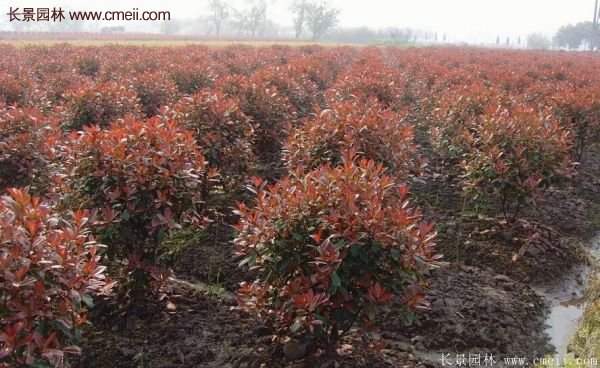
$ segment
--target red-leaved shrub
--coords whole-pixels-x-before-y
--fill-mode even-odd
[[[80,74],[86,76],[91,77],[95,77],[99,72],[101,67],[101,63],[98,57],[90,56],[86,56],[77,60],[77,68]]]
[[[43,191],[49,175],[47,169],[54,145],[59,137],[56,120],[43,115],[36,110],[7,107],[0,110],[0,190],[17,186],[33,186],[32,190],[39,193]]]
[[[132,83],[140,102],[142,110],[146,117],[153,117],[157,115],[162,107],[167,105],[175,101],[178,94],[176,85],[161,73],[144,73],[133,79]]]
[[[255,83],[262,85],[271,84],[290,102],[297,113],[299,117],[304,117],[311,113],[315,107],[322,104],[323,97],[317,84],[311,80],[307,74],[303,73],[301,69],[295,65],[287,65],[283,66],[275,66],[261,70],[255,74],[254,79]]]
[[[237,98],[242,112],[251,118],[255,126],[254,152],[263,163],[279,165],[281,155],[281,149],[292,123],[297,114],[289,100],[278,91],[273,85],[264,83],[264,81],[238,77],[228,77],[220,81],[218,86],[224,93]]]
[[[128,86],[124,86],[116,82],[106,82],[104,83],[87,85],[77,90],[69,92],[66,97],[66,113],[64,127],[70,130],[78,130],[87,125],[99,125],[105,127],[117,119],[123,118],[127,115],[140,116],[141,112],[138,98],[134,90]]]
[[[3,102],[9,105],[22,105],[26,102],[27,94],[27,89],[25,81],[20,80],[18,77],[4,72],[0,72],[0,102]]]
[[[499,203],[505,217],[515,218],[523,207],[538,191],[554,181],[559,177],[568,175],[570,167],[571,138],[569,134],[552,115],[523,108],[515,108],[511,110],[500,109],[495,112],[488,112],[471,130],[462,135],[467,148],[462,165],[464,172],[462,178],[464,188],[472,199],[490,201]]]
[[[162,122],[157,118],[144,122],[126,119],[124,122],[113,124],[110,129],[103,130],[96,126],[85,128],[82,132],[72,133],[65,149],[64,166],[64,189],[68,205],[77,208],[98,209],[100,213],[99,237],[108,247],[108,255],[128,259],[132,278],[138,291],[148,292],[149,276],[157,274],[155,270],[160,242],[169,231],[184,226],[201,226],[204,222],[205,206],[215,172],[209,168],[200,148],[196,143],[192,132],[183,129],[173,122]]]
[[[464,137],[474,130],[482,117],[490,108],[495,109],[498,103],[502,100],[501,96],[496,90],[480,84],[471,84],[460,89],[455,88],[439,96],[436,102],[436,107],[432,112],[431,121],[429,125],[431,143],[435,153],[446,162],[454,164],[460,161],[468,148],[468,143]]]
[[[366,100],[374,98],[385,107],[398,111],[405,110],[406,106],[414,102],[414,97],[407,86],[407,82],[399,70],[391,67],[386,63],[380,50],[376,49],[367,49],[362,52],[361,57],[339,77],[328,94],[335,95],[337,99],[344,100],[349,98],[354,99],[358,98]]]
[[[170,110],[166,112],[167,118],[173,119],[182,126],[195,133],[195,137],[202,148],[204,155],[211,167],[218,169],[227,190],[233,190],[240,189],[249,171],[255,164],[255,157],[252,147],[254,136],[254,128],[250,120],[240,109],[238,100],[232,97],[227,96],[220,92],[212,92],[208,90],[204,90],[190,97],[184,97]]]
[[[580,88],[570,86],[561,88],[560,93],[552,97],[552,102],[556,114],[562,123],[564,127],[570,131],[574,139],[573,152],[574,159],[580,162],[583,161],[586,151],[590,145],[597,141],[600,136],[600,95],[596,87]]]
[[[360,103],[357,99],[341,102],[333,102],[329,109],[318,112],[313,119],[308,120],[303,126],[291,133],[284,150],[284,160],[287,167],[291,170],[302,167],[306,170],[312,170],[326,163],[336,165],[341,163],[343,152],[349,149],[353,149],[358,152],[361,157],[373,160],[384,165],[392,176],[405,179],[410,172],[418,168],[413,127],[399,114],[384,108],[375,100]]]
[[[239,232],[235,241],[239,254],[245,257],[242,264],[248,264],[258,275],[254,283],[244,283],[239,291],[240,304],[244,308],[273,323],[280,335],[312,340],[318,346],[335,346],[340,336],[358,322],[371,323],[378,308],[397,298],[407,307],[415,307],[423,301],[417,285],[424,270],[435,264],[439,257],[434,250],[435,226],[423,221],[420,212],[408,205],[408,188],[403,185],[396,185],[392,178],[385,175],[383,166],[372,161],[362,160],[358,162],[352,153],[346,153],[339,167],[325,166],[306,174],[296,173],[269,187],[257,183],[256,205],[253,209],[240,204],[238,211],[241,218],[237,228]]]
[[[88,226],[88,214],[83,211],[76,212],[67,217],[57,215],[46,205],[22,190],[10,189],[9,194],[0,201],[0,364],[5,363],[9,366],[43,366],[47,363],[59,367],[65,365],[65,355],[80,353],[76,345],[82,327],[86,322],[86,311],[92,304],[92,295],[107,291],[104,275],[104,267],[99,264],[98,245],[92,240]]]
[[[187,65],[178,65],[173,68],[170,73],[171,78],[177,87],[178,91],[183,94],[192,94],[201,89],[211,86],[216,78],[216,77],[210,66],[200,65]]]

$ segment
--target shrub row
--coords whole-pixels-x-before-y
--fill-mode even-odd
[[[421,281],[440,259],[435,250],[435,229],[409,201],[409,181],[420,174],[423,164],[416,141],[418,135],[458,176],[467,200],[516,220],[521,205],[533,200],[544,189],[569,173],[600,131],[596,93],[600,64],[595,58],[560,56],[540,63],[541,54],[463,50],[396,50],[336,48],[230,48],[215,50],[194,46],[183,49],[54,47],[18,49],[0,45],[0,119],[0,188],[27,187],[10,190],[0,205],[0,259],[4,273],[0,281],[0,364],[61,363],[65,354],[72,353],[93,294],[106,292],[112,283],[105,281],[100,260],[117,264],[118,290],[131,303],[143,302],[164,281],[167,270],[161,262],[164,241],[180,232],[200,233],[212,219],[214,194],[226,194],[229,205],[239,198],[236,246],[244,267],[252,267],[256,279],[241,286],[239,305],[271,322],[280,337],[302,340],[314,349],[333,348],[345,332],[357,323],[370,326],[377,312],[393,302],[408,311],[423,304]],[[249,181],[253,199],[238,195]],[[45,194],[44,202],[27,193]]]

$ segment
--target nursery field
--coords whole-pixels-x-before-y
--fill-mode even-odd
[[[51,39],[26,39],[12,40],[0,38],[0,45],[13,46],[20,48],[24,47],[41,46],[47,47],[52,46],[63,46],[66,44],[73,46],[98,47],[109,46],[162,47],[174,47],[201,46],[213,48],[238,47],[238,46],[249,47],[271,47],[275,46],[290,47],[309,47],[313,45],[312,43],[300,41],[254,41],[195,39],[178,39],[150,40],[142,38],[138,39],[75,39],[71,40]],[[349,47],[355,45],[338,44],[334,43],[328,44],[324,43],[319,46],[326,48],[335,47]],[[354,47],[362,47],[358,45]]]
[[[128,45],[87,46],[62,44],[12,45],[0,45],[0,275],[0,367],[158,368],[187,367],[315,367],[544,366],[552,356],[594,360],[600,341],[598,291],[584,293],[600,246],[591,240],[600,228],[600,60],[597,54],[448,48],[392,48],[295,46],[151,47]],[[565,326],[563,314],[573,306],[588,318],[579,330],[576,319]]]

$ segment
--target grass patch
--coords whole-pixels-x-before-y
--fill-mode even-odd
[[[561,358],[548,356],[544,358],[538,363],[533,366],[536,368],[593,368],[598,366],[597,358],[589,359],[579,358],[572,354],[568,354],[567,356]]]
[[[575,356],[585,359],[600,359],[600,274],[597,272],[591,281],[586,297],[588,302],[584,316],[570,346]]]
[[[222,301],[229,302],[234,302],[236,299],[234,294],[226,290],[222,285],[216,284],[206,284],[198,281],[192,282],[182,280],[174,278],[170,278],[169,281],[173,284],[190,290],[195,293],[208,296]]]

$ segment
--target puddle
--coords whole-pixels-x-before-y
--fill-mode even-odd
[[[558,358],[564,359],[568,352],[568,345],[576,332],[580,321],[585,311],[585,300],[584,295],[587,281],[591,271],[590,267],[586,265],[582,265],[567,274],[562,282],[558,285],[537,290],[550,303],[550,312],[546,322],[548,327],[546,332],[550,338],[551,344],[555,347]],[[592,241],[589,251],[593,259],[600,260],[600,235],[597,235]]]
[[[567,306],[557,305],[559,306],[552,307],[550,314],[546,323],[550,326],[547,331],[547,333],[551,338],[551,343],[556,349],[558,357],[562,359],[566,357],[569,342],[576,332],[580,320],[583,315],[584,311],[583,305]]]

